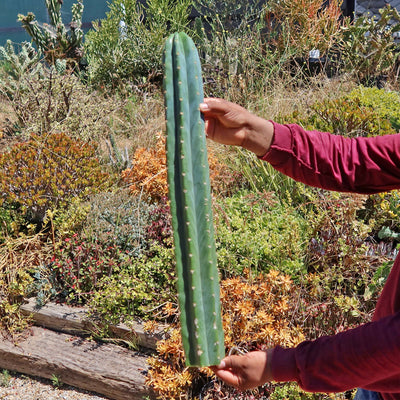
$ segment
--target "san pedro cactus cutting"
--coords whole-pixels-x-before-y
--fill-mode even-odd
[[[219,279],[217,267],[212,213],[210,184],[204,124],[198,106],[203,100],[203,90],[200,60],[193,41],[184,33],[175,33],[167,39],[164,52],[164,91],[166,111],[167,139],[167,161],[168,181],[178,278],[178,290],[181,320],[182,340],[186,358],[186,366],[206,366],[218,364],[225,354],[219,295]]]

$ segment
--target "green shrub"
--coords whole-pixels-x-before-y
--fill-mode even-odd
[[[155,243],[150,249],[149,255],[131,259],[129,263],[115,266],[112,274],[105,276],[99,281],[98,287],[90,302],[91,313],[105,323],[114,324],[124,321],[128,322],[138,318],[147,318],[157,319],[160,305],[168,301],[176,302],[176,291],[175,287],[176,281],[174,252],[172,248],[167,248]]]
[[[9,39],[4,46],[0,46],[0,92],[5,98],[12,99],[15,97],[17,90],[21,90],[18,84],[20,81],[22,86],[24,83],[22,79],[27,74],[37,74],[41,72],[40,55],[30,43],[24,42],[20,45],[19,51],[17,50],[15,45]],[[29,89],[26,86],[25,89]]]
[[[108,89],[118,89],[130,93],[134,86],[141,85],[149,81],[160,80],[162,73],[162,50],[166,37],[172,32],[185,30],[188,23],[190,0],[173,1],[169,0],[147,0],[145,9],[137,0],[113,0],[109,6],[109,11],[106,18],[94,23],[94,30],[87,32],[85,46],[87,54],[89,80],[96,87],[104,86]]]
[[[315,199],[315,216],[309,219],[312,230],[306,253],[307,273],[301,280],[302,286],[297,317],[304,322],[303,327],[306,337],[311,339],[323,335],[336,333],[369,321],[376,304],[377,298],[383,286],[385,270],[380,271],[381,266],[391,262],[391,255],[382,252],[380,244],[370,240],[370,228],[363,220],[358,217],[358,211],[364,207],[367,196],[351,194],[342,194],[334,192],[321,192],[319,198]]]
[[[306,271],[304,256],[308,240],[308,222],[296,209],[285,203],[278,202],[273,193],[261,193],[241,192],[230,198],[220,199],[217,204],[215,217],[216,223],[216,236],[218,265],[224,275],[232,275],[239,274],[245,269],[261,272],[268,272],[271,268],[286,273],[295,278]]]
[[[0,154],[0,179],[1,203],[18,204],[32,222],[41,223],[45,216],[46,211],[53,208],[64,208],[73,197],[84,198],[110,185],[108,173],[103,172],[95,154],[95,148],[81,141],[73,139],[64,134],[51,134],[47,136],[32,135],[29,141],[15,144],[10,151]]]
[[[130,265],[132,261],[129,256],[114,245],[105,246],[101,243],[88,240],[75,233],[72,237],[63,239],[63,242],[58,244],[52,261],[51,268],[54,274],[55,289],[60,299],[65,299],[71,302],[85,303],[92,296],[94,291],[98,288],[100,279],[104,276],[110,276],[114,273],[118,275],[119,272]]]
[[[20,211],[20,207],[16,204],[10,204],[4,201],[0,209],[0,243],[4,241],[8,237],[16,237],[20,232],[20,228],[24,221],[23,217]]]
[[[386,118],[397,132],[400,131],[400,96],[398,92],[385,90],[386,89],[380,89],[376,87],[368,87],[360,86],[349,92],[348,98],[359,102],[366,107],[372,107],[375,111],[378,118]],[[386,133],[382,132],[381,135]]]
[[[350,137],[363,136],[373,136],[390,134],[394,134],[399,125],[400,117],[399,109],[400,101],[399,96],[395,93],[376,88],[366,88],[361,86],[353,90],[349,94],[336,99],[326,99],[315,103],[311,105],[306,116],[295,111],[289,118],[283,118],[286,122],[290,121],[302,125],[305,129],[314,130],[325,131]]]

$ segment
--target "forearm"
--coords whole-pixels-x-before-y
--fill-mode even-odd
[[[316,131],[309,132],[296,125],[284,125],[273,123],[274,129],[274,137],[269,150],[261,158],[270,163],[278,170],[295,179],[309,185],[331,190],[365,193],[374,193],[389,190],[400,187],[400,134],[379,137],[348,139],[344,137]]]
[[[304,390],[315,392],[340,392],[359,387],[375,391],[396,392],[400,391],[400,313],[361,326],[333,336],[322,337],[314,341],[304,342],[294,349],[275,348],[272,357],[271,364],[272,378],[277,381],[297,381]]]

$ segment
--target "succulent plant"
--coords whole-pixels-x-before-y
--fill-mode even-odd
[[[82,28],[82,15],[84,7],[82,0],[77,0],[77,3],[73,4],[71,8],[72,14],[72,20],[68,27],[63,23],[61,15],[61,7],[63,2],[59,0],[45,0],[45,2],[51,24],[44,24],[40,26],[36,18],[34,13],[30,12],[26,15],[19,14],[18,19],[21,23],[23,27],[31,37],[33,42],[37,45],[38,49],[45,55],[46,60],[52,64],[56,64],[57,60],[69,59],[79,63],[83,55],[83,38],[84,34]],[[55,66],[58,68],[63,65],[59,63]]]
[[[167,164],[169,193],[178,277],[178,291],[180,310],[182,340],[186,358],[186,366],[206,366],[218,364],[225,354],[223,329],[221,321],[219,276],[217,268],[207,151],[203,120],[198,107],[203,98],[201,67],[197,50],[192,40],[184,33],[174,33],[166,41],[164,52],[164,91],[166,111],[167,139]]]

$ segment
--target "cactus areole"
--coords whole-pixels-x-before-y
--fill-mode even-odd
[[[166,113],[167,137],[167,162],[169,193],[177,268],[182,340],[185,353],[187,366],[207,366],[219,364],[225,353],[219,294],[219,279],[217,265],[212,212],[210,184],[204,123],[199,110],[199,105],[203,100],[203,90],[200,60],[193,41],[184,33],[175,33],[167,39],[164,54],[164,90]]]

